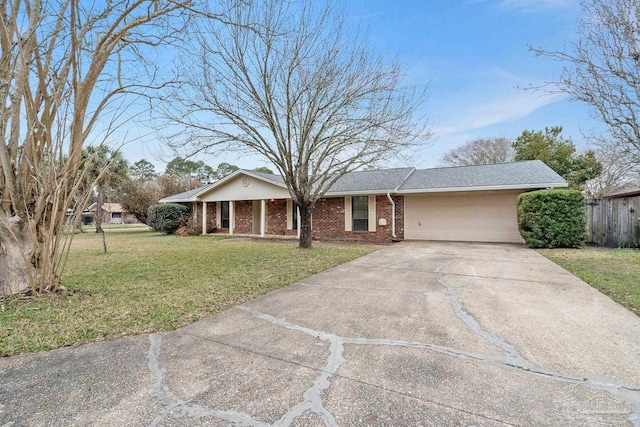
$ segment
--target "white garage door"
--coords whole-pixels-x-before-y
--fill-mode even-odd
[[[405,196],[405,239],[421,240],[472,241],[479,242],[508,242],[519,243],[523,241],[518,231],[517,220],[517,197],[522,191],[497,191],[495,192],[477,192],[449,193]]]

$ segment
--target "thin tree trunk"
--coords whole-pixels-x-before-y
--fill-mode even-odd
[[[98,186],[97,194],[97,198],[95,218],[95,233],[102,233],[102,226],[101,228],[104,213],[103,210],[103,195],[101,190]]]
[[[312,247],[312,241],[311,218],[311,207],[305,204],[303,205],[299,205],[300,217],[300,231],[299,248],[307,249]]]
[[[99,185],[97,188],[97,195],[96,218],[96,233],[100,233],[102,238],[103,250],[106,255],[107,251],[107,246],[105,233],[101,225],[102,225],[104,215],[103,204],[103,198],[104,200],[102,188],[101,189]]]
[[[107,252],[107,245],[105,233],[103,229],[101,228],[100,227],[100,231],[102,239],[103,246],[103,250],[106,255]]]

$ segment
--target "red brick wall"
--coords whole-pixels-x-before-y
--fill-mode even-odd
[[[322,198],[317,202],[312,214],[312,233],[314,238],[321,240],[341,240],[379,242],[388,242],[392,240],[391,219],[391,204],[385,195],[378,195],[376,199],[376,232],[349,232],[344,230],[344,197]],[[266,235],[296,235],[298,230],[287,230],[287,205],[286,200],[280,199],[267,202],[267,214]],[[235,226],[234,233],[241,234],[253,234],[253,205],[252,201],[235,201]],[[404,236],[403,218],[404,212],[404,196],[392,196],[396,207],[396,236],[401,240]],[[215,231],[216,215],[215,203],[207,203],[207,233]],[[192,204],[192,214],[197,218],[198,224],[202,225],[202,202]],[[385,218],[388,224],[384,226],[379,225],[379,218]],[[229,230],[220,229],[216,231],[225,232]]]
[[[271,235],[297,235],[297,230],[287,230],[287,201],[283,199],[279,199],[271,201],[267,201],[267,215],[266,234]]]
[[[213,202],[207,202],[207,233],[211,233],[216,231],[216,204]],[[191,208],[192,210],[191,217],[196,219],[197,225],[200,230],[202,227],[202,216],[203,208],[202,202],[193,202]]]
[[[252,228],[253,216],[253,205],[252,201],[236,201],[234,206],[235,218],[235,224],[234,233],[241,234],[252,234],[253,230]],[[259,201],[255,202],[259,204]]]
[[[353,232],[345,231],[344,214],[344,197],[324,198],[318,201],[313,211],[312,224],[312,231],[314,238],[321,240],[351,240],[375,242],[389,242],[392,238],[392,225],[391,204],[385,194],[384,196],[376,196],[376,232]],[[403,221],[404,205],[404,196],[392,196],[396,206],[396,237],[402,239],[404,235]],[[378,225],[380,218],[384,218],[388,221],[386,226]]]

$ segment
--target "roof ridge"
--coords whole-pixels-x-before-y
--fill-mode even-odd
[[[409,178],[416,170],[416,169],[414,166],[400,183],[394,190],[394,193],[397,193],[399,189]]]
[[[538,159],[534,159],[532,160],[524,160],[508,162],[496,163],[489,164],[467,165],[449,166],[431,167],[433,168],[416,169],[421,171],[426,170],[432,170],[451,169],[468,168],[479,167],[498,166],[502,165],[519,164],[528,162],[532,162],[541,161]]]

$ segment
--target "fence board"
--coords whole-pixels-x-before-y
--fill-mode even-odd
[[[587,242],[596,245],[610,247],[640,247],[640,196],[628,197],[601,199],[592,199],[587,201],[587,221],[588,225]]]

